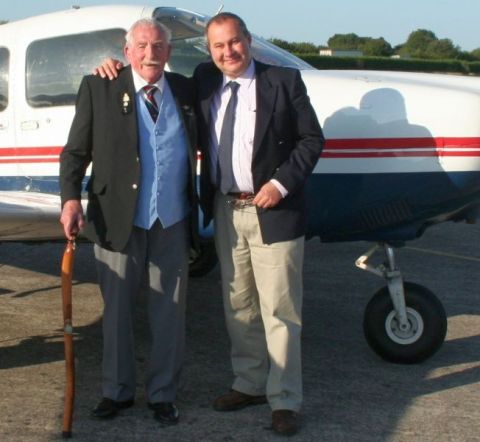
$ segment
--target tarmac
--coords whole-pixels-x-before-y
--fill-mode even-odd
[[[480,441],[480,225],[445,223],[428,229],[423,237],[398,250],[397,261],[406,280],[425,285],[442,300],[448,317],[448,331],[446,341],[437,353],[421,364],[397,365],[383,361],[367,346],[362,329],[363,311],[370,297],[385,284],[381,278],[356,268],[353,261],[371,246],[364,242],[324,244],[315,238],[307,242],[305,261],[304,324],[302,342],[304,382],[304,403],[300,417],[301,431],[289,440],[307,441]],[[219,413],[211,408],[212,399],[230,389],[232,377],[220,292],[220,278],[218,268],[202,278],[191,278],[188,295],[186,360],[177,404],[181,414],[178,426],[161,428],[145,405],[143,378],[148,357],[149,340],[143,300],[139,299],[136,334],[138,381],[136,404],[111,421],[99,422],[89,418],[89,411],[100,398],[101,330],[102,300],[97,286],[91,244],[78,244],[75,259],[73,298],[73,318],[75,333],[76,391],[72,441],[279,441],[285,439],[270,430],[271,413],[268,405],[255,406],[237,412]],[[52,441],[61,439],[65,374],[59,268],[64,244],[38,244],[2,243],[0,249],[0,441]]]

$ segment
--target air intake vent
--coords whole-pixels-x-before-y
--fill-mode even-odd
[[[379,206],[368,208],[362,211],[361,216],[362,223],[368,231],[370,230],[403,222],[410,219],[412,215],[409,204],[404,200],[398,200]]]

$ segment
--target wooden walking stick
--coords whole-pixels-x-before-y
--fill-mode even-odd
[[[62,434],[63,438],[70,438],[71,436],[75,391],[75,369],[73,345],[72,308],[72,278],[74,258],[75,240],[68,240],[63,256],[61,268],[63,318],[64,324],[64,348],[66,367],[66,377],[64,405],[63,428]]]

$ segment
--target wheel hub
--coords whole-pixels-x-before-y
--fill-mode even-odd
[[[396,313],[393,309],[386,318],[385,325],[386,332],[391,340],[398,344],[405,345],[409,345],[417,341],[422,336],[424,328],[424,323],[420,314],[415,310],[409,307],[406,308],[407,318],[407,324],[401,325],[397,319]]]

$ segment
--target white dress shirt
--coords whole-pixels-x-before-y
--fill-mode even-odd
[[[149,83],[140,76],[136,71],[132,69],[132,73],[135,90],[137,94],[141,96],[142,100],[142,104],[144,105],[144,92],[142,91],[143,87],[149,85],[158,87],[154,94],[154,97],[157,103],[160,103],[161,95],[163,92],[165,81],[165,77],[163,74],[157,82],[153,83]]]
[[[235,183],[232,189],[233,192],[254,192],[252,169],[252,158],[257,106],[256,92],[255,65],[253,59],[246,71],[236,79],[224,75],[222,85],[212,101],[211,109],[212,119],[212,126],[210,132],[210,167],[213,183],[216,183],[218,148],[219,142],[225,111],[231,96],[231,89],[225,85],[231,81],[237,82],[240,86],[237,93],[238,99],[235,114],[233,147],[232,148],[232,166]],[[272,180],[283,196],[287,194],[286,190],[277,180]]]

